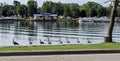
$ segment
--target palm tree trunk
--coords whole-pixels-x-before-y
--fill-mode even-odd
[[[115,19],[117,12],[118,0],[115,0],[113,6],[111,13],[110,22],[109,28],[108,31],[108,35],[109,36],[105,37],[105,41],[108,42],[113,42],[112,37],[113,30],[115,21]]]

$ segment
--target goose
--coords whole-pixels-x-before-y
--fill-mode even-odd
[[[67,39],[69,38],[66,38],[67,44],[71,42]]]
[[[77,37],[77,43],[80,43],[79,39]]]
[[[63,40],[62,42],[60,38],[59,40],[60,44],[63,44]]]
[[[48,36],[48,44],[52,44],[52,43],[49,38]]]
[[[15,42],[13,37],[13,42],[14,46],[17,45],[19,45],[19,43]]]
[[[88,37],[87,39],[87,43],[91,43],[91,40],[90,42]]]
[[[43,40],[42,42],[40,38],[40,43],[41,45],[46,43],[43,42]]]
[[[29,40],[29,45],[32,45],[32,41],[30,37]]]

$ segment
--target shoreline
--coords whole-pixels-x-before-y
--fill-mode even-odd
[[[34,55],[64,55],[68,54],[66,55],[73,54],[109,54],[116,53],[120,53],[120,50],[119,43],[102,43],[104,44],[89,45],[73,45],[59,46],[37,46],[23,47],[16,46],[12,47],[4,47],[2,48],[1,46],[0,50],[1,48],[0,55],[1,56],[26,56],[31,55],[29,56]]]

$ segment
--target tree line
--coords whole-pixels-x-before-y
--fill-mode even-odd
[[[16,15],[17,16],[19,15],[23,17],[27,17],[32,16],[37,13],[44,13],[42,12],[58,14],[59,16],[70,17],[74,18],[83,17],[93,17],[98,16],[96,17],[106,16],[110,16],[112,6],[106,7],[105,7],[98,3],[92,2],[88,2],[80,6],[79,4],[75,3],[71,3],[67,4],[59,2],[55,3],[57,2],[48,1],[44,2],[42,6],[43,7],[38,7],[37,1],[31,0],[28,1],[27,4],[28,5],[22,4],[18,1],[14,0],[13,3],[13,5],[9,5],[5,3],[0,3],[0,14],[4,16],[12,16]],[[120,15],[120,13],[118,12],[118,15]],[[119,12],[120,10],[118,10]]]
[[[27,3],[27,5],[23,4],[22,4],[18,1],[14,0],[13,3],[13,5],[9,5],[5,3],[0,3],[0,14],[3,16],[14,16],[14,15],[18,16],[19,15],[23,17],[27,17],[32,16],[36,13],[37,13],[37,9],[38,5],[36,1],[32,0],[29,0]]]

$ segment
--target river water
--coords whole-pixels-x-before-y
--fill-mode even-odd
[[[13,38],[15,42],[19,43],[20,46],[28,46],[29,44],[29,39],[33,40],[32,41],[32,45],[40,45],[40,40],[42,40],[45,44],[43,45],[48,45],[48,37],[49,39],[50,40],[52,44],[50,45],[60,45],[60,40],[59,42],[60,38],[63,43],[64,44],[68,44],[67,42],[68,39],[70,42],[69,44],[94,44],[103,43],[104,41],[104,36],[108,35],[107,34],[107,32],[109,25],[109,23],[79,23],[65,22],[67,23],[62,22],[56,23],[58,22],[28,22],[30,23],[26,22],[16,21],[18,22],[0,22],[0,46],[14,46],[13,42]],[[116,23],[114,29],[113,38],[114,42],[120,42],[120,23]],[[81,43],[77,43],[78,39],[80,42]],[[92,43],[88,43],[89,40]]]

